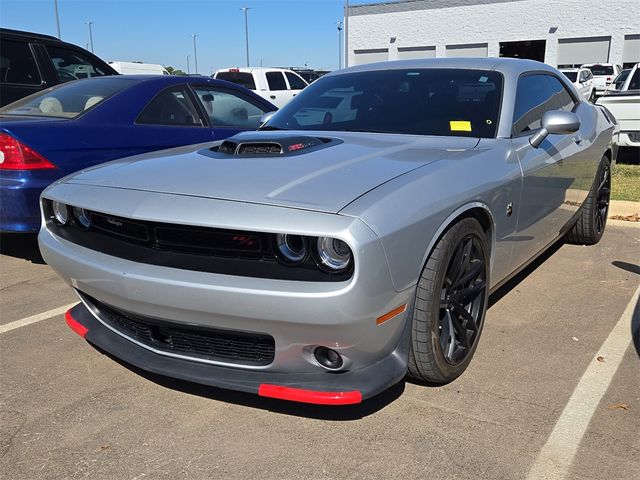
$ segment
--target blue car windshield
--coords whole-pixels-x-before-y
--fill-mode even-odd
[[[496,136],[503,86],[503,75],[494,71],[463,69],[421,69],[417,68],[371,71],[325,76],[314,82],[274,115],[261,129],[352,131],[426,135],[483,137],[491,138]]]
[[[107,99],[137,81],[132,79],[119,78],[115,76],[110,76],[74,81],[53,87],[34,94],[2,107],[0,111],[0,115],[7,115],[70,118],[74,118]]]

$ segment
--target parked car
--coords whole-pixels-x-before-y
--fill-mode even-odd
[[[595,86],[591,70],[584,68],[580,68],[578,69],[561,69],[560,71],[570,80],[581,95],[588,101],[592,103],[595,101]]]
[[[61,83],[82,78],[118,74],[109,65],[93,54],[75,45],[64,42],[54,37],[35,33],[0,28],[0,107],[29,95]]]
[[[276,68],[248,67],[250,68],[232,68],[217,70],[212,77],[232,82],[254,91],[256,93],[275,105],[279,109],[287,103],[308,85],[304,79],[291,70]]]
[[[607,87],[611,84],[614,79],[622,70],[621,66],[613,63],[599,63],[595,64],[585,64],[580,67],[583,68],[588,68],[592,72],[594,79],[593,78],[596,90],[596,95],[599,96],[603,94]]]
[[[0,109],[0,150],[3,160],[0,164],[0,232],[36,232],[40,226],[38,198],[43,189],[52,182],[74,171],[121,157],[183,145],[206,142],[225,138],[243,130],[256,129],[263,114],[275,110],[273,105],[249,91],[233,84],[204,77],[144,76],[122,76],[118,75],[70,82],[50,88],[6,106]]]
[[[135,75],[169,75],[169,73],[161,64],[155,64],[139,62],[109,61],[109,65],[120,74]]]
[[[613,125],[602,109],[579,99],[566,77],[552,67],[531,60],[450,58],[378,63],[341,70],[318,79],[256,131],[238,134],[215,146],[153,153],[115,161],[71,176],[45,190],[42,199],[44,224],[38,239],[43,258],[76,290],[82,302],[65,315],[70,327],[94,345],[125,362],[164,375],[275,398],[322,404],[351,404],[376,395],[408,375],[420,380],[446,384],[462,374],[474,355],[484,324],[489,295],[561,237],[578,244],[597,244],[605,230],[609,196]],[[359,92],[352,102],[358,113],[352,118],[335,120],[331,108],[313,124],[299,125],[297,113],[318,106],[321,97],[335,91]]]
[[[630,67],[629,69],[625,69],[620,72],[614,79],[610,85],[609,85],[605,91],[605,93],[620,90],[624,84],[628,76],[631,71]]]
[[[640,162],[640,75],[639,64],[636,64],[631,70],[629,74],[619,90],[608,92],[603,96],[598,99],[597,104],[606,107],[616,119],[619,124],[619,131],[615,139],[618,146],[625,150],[622,152],[626,156],[630,154],[632,164]]]

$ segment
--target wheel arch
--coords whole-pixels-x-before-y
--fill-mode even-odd
[[[464,205],[458,208],[446,217],[440,225],[431,239],[423,255],[421,262],[421,271],[425,266],[428,259],[437,243],[448,230],[454,225],[465,218],[474,218],[479,222],[485,234],[489,251],[489,265],[490,275],[493,269],[495,245],[495,222],[494,217],[490,209],[485,203],[476,201]]]

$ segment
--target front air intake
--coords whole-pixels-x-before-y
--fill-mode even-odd
[[[260,154],[258,155],[269,154],[281,154],[283,150],[281,145],[276,143],[241,143],[238,148],[236,155],[253,155]]]
[[[323,146],[327,146],[336,141],[330,139],[296,135],[288,136],[279,136],[275,138],[269,138],[265,139],[262,135],[258,138],[247,138],[246,133],[243,138],[237,137],[223,141],[218,147],[214,147],[212,151],[223,154],[237,156],[257,156],[286,155],[290,154],[301,153],[306,150]]]

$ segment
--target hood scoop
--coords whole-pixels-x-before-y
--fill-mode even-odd
[[[275,138],[267,138],[263,135],[252,138],[244,135],[240,138],[236,137],[232,137],[224,141],[218,146],[211,149],[211,151],[226,155],[241,156],[275,156],[288,155],[306,152],[341,142],[335,139],[321,138],[309,136],[279,136]]]

